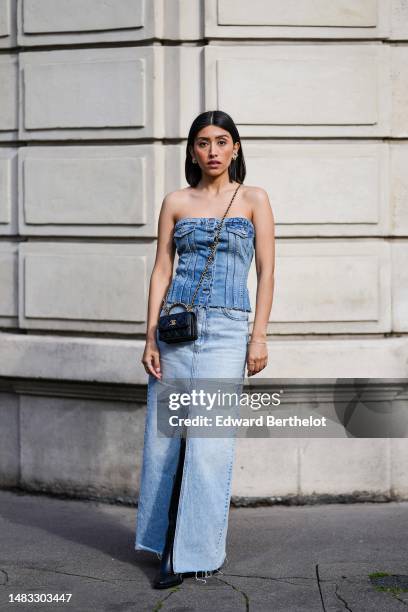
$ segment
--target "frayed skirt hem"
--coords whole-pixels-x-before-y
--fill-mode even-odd
[[[157,550],[150,547],[145,546],[139,543],[136,543],[134,549],[137,550],[141,550],[148,551],[154,553],[156,553],[161,555],[162,551]]]

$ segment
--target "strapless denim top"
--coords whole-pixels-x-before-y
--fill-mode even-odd
[[[251,221],[244,217],[225,217],[214,259],[209,265],[193,302],[193,306],[208,306],[232,308],[252,312],[247,284],[249,269],[253,258],[255,229]],[[221,219],[206,217],[190,217],[180,219],[174,226],[174,239],[178,256],[178,262],[175,275],[170,286],[166,303],[169,307],[176,302],[190,303],[204,268]]]

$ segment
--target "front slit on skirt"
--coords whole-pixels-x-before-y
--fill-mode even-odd
[[[245,368],[248,333],[248,319],[230,319],[221,308],[196,307],[198,337],[196,341],[170,345],[157,340],[160,352],[162,376],[161,383],[149,374],[143,455],[137,517],[135,549],[152,551],[161,554],[164,547],[168,523],[168,512],[174,479],[176,473],[180,448],[180,436],[164,437],[157,435],[157,386],[172,378],[188,379],[193,389],[195,379],[232,379],[243,382]],[[227,438],[186,436],[186,445],[173,551],[173,567],[175,572],[210,571],[219,568],[226,559],[226,541],[236,437],[230,428]]]

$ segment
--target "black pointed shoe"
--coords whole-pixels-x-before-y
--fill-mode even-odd
[[[179,585],[183,582],[183,573],[174,573],[171,566],[167,571],[161,567],[158,574],[155,579],[152,586],[156,589],[164,589]]]

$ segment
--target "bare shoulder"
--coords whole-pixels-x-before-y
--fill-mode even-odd
[[[186,187],[174,191],[168,192],[165,196],[163,200],[162,207],[162,214],[168,218],[175,222],[180,215],[181,206],[187,202],[188,194],[190,187]]]
[[[174,191],[168,192],[165,196],[163,203],[167,206],[177,206],[177,203],[188,201],[187,200],[190,188],[190,187],[182,188]]]
[[[257,186],[250,186],[244,185],[244,196],[246,200],[254,205],[261,204],[267,202],[269,203],[269,199],[268,194],[264,188]]]
[[[261,187],[257,186],[245,186],[244,192],[243,196],[250,207],[253,219],[255,220],[265,216],[265,215],[273,217],[272,209],[268,193],[266,190]]]

